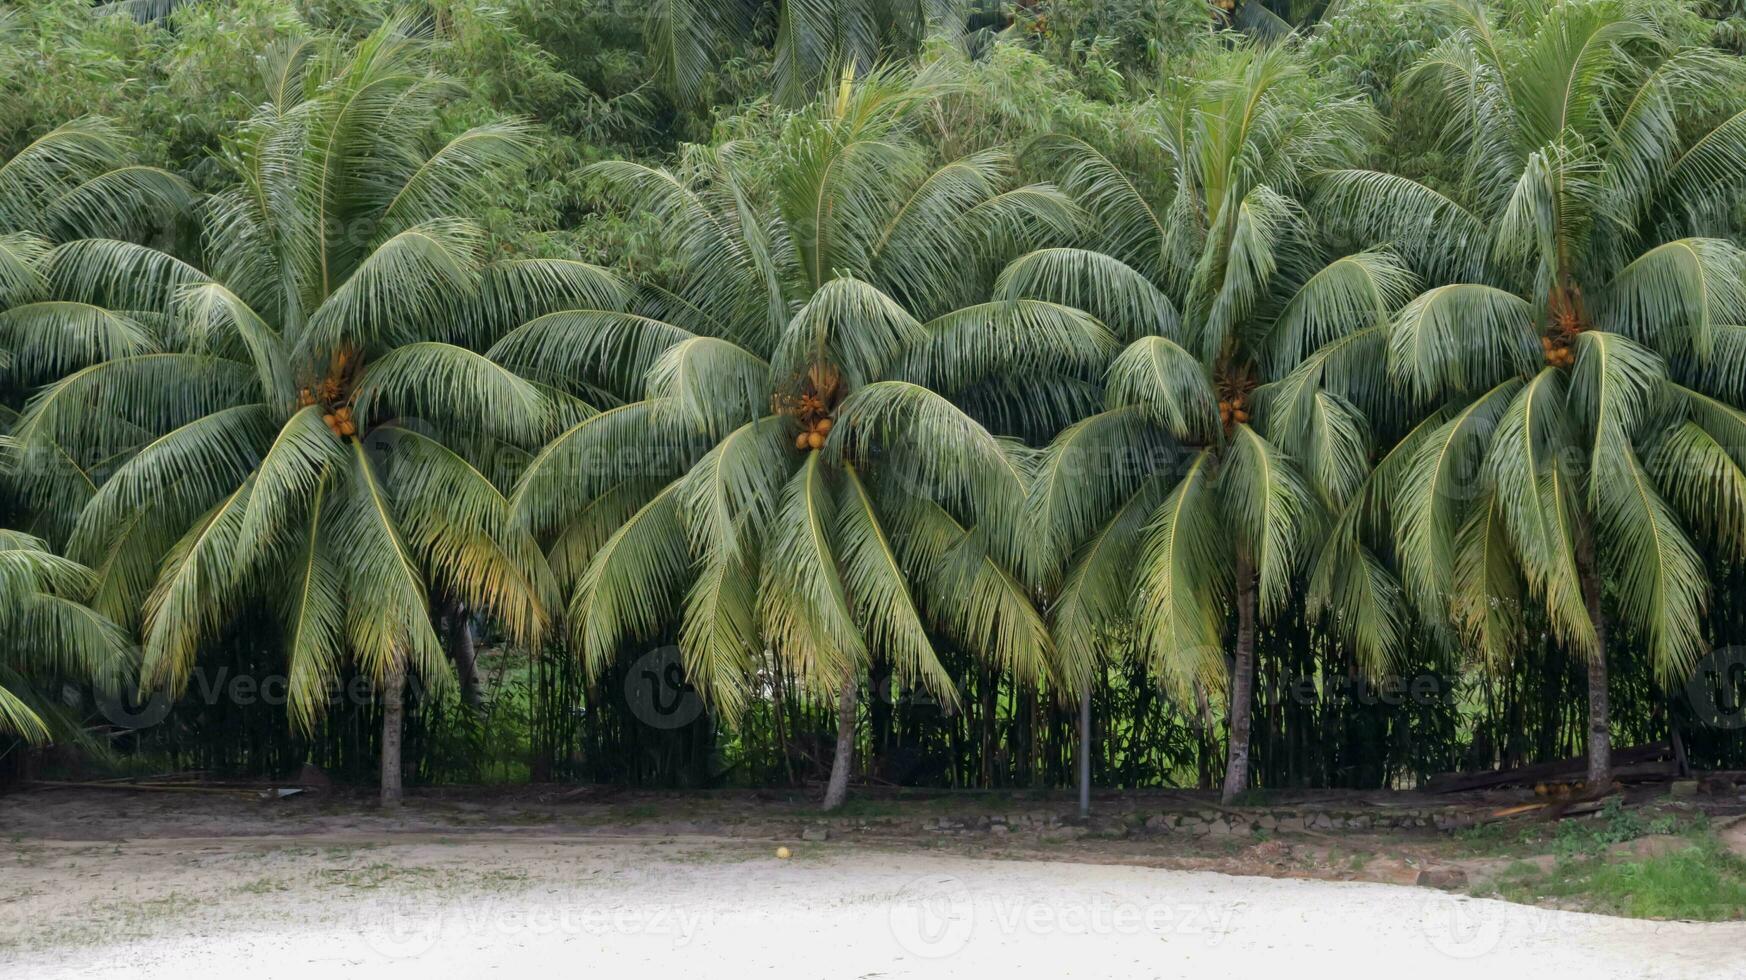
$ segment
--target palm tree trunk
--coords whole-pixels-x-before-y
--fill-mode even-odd
[[[838,707],[838,729],[832,767],[822,809],[828,812],[838,808],[845,802],[850,769],[852,765],[855,731],[858,672],[852,668],[843,683],[839,696]]]
[[[1091,692],[1089,684],[1082,694],[1079,709],[1079,751],[1078,766],[1079,816],[1084,819],[1089,817],[1090,803],[1091,741]]]
[[[1230,695],[1227,764],[1221,800],[1228,805],[1248,788],[1254,657],[1256,602],[1254,574],[1246,557],[1239,557],[1237,564],[1237,602],[1238,624]]]
[[[380,750],[380,805],[387,808],[398,807],[403,800],[401,756],[404,710],[404,667],[395,667],[385,679],[383,685],[383,714]]]
[[[458,677],[462,702],[467,708],[476,709],[482,706],[482,683],[478,668],[477,657],[470,613],[464,603],[452,602],[447,609],[449,654],[455,665]]]
[[[1588,763],[1587,782],[1592,787],[1600,787],[1611,783],[1610,707],[1608,690],[1607,625],[1601,603],[1601,582],[1596,566],[1592,543],[1585,533],[1578,546],[1579,577],[1586,606],[1596,634],[1596,647],[1588,662]]]

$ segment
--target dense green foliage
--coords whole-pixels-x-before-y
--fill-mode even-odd
[[[25,0],[0,9],[0,508],[0,734],[248,771],[314,762],[363,778],[402,729],[414,780],[569,778],[764,785],[838,773],[909,785],[1053,785],[1069,779],[1075,701],[1094,700],[1096,779],[1118,785],[1400,785],[1444,769],[1518,763],[1678,733],[1698,762],[1745,761],[1729,658],[1746,547],[1746,9],[1723,1],[1283,2],[773,3],[293,0]]]

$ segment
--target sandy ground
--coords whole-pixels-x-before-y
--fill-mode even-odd
[[[502,831],[456,835],[372,831],[285,836],[72,840],[15,835],[0,853],[0,977],[169,978],[478,977],[579,969],[598,977],[1160,977],[1403,976],[1418,979],[1496,975],[1695,978],[1740,976],[1746,925],[1644,922],[1541,909],[1382,884],[1234,877],[1216,873],[1043,861],[986,860],[915,848],[894,850],[843,842],[795,843],[792,860],[777,860],[770,843],[701,835],[625,836]]]

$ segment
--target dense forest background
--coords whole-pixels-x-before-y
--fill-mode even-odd
[[[526,164],[493,186],[477,214],[493,255],[578,258],[635,276],[658,275],[674,260],[661,247],[661,212],[611,207],[596,162],[621,158],[693,173],[722,146],[775,137],[794,106],[832,84],[823,71],[782,54],[790,30],[782,5],[753,1],[696,6],[681,0],[448,0],[392,6],[367,0],[120,0],[25,0],[0,7],[0,161],[71,119],[102,116],[126,134],[135,161],[180,175],[197,192],[225,191],[247,120],[268,97],[264,54],[313,36],[364,37],[388,16],[408,16],[428,35],[432,66],[463,85],[440,109],[444,136],[505,116],[524,118],[537,136]],[[927,7],[913,27],[903,4],[875,3],[886,25],[866,54],[934,77],[943,87],[920,128],[936,164],[993,145],[1026,149],[1066,134],[1136,166],[1159,150],[1136,124],[1205,63],[1243,45],[1289,45],[1309,70],[1297,83],[1328,99],[1361,96],[1386,123],[1360,151],[1365,166],[1446,188],[1459,182],[1461,162],[1438,148],[1435,119],[1398,80],[1451,26],[1440,7],[1396,0],[1242,0],[1228,7],[1199,0],[981,0]],[[736,718],[706,708],[685,681],[672,637],[625,646],[604,672],[589,678],[562,629],[531,646],[516,643],[493,619],[434,602],[446,643],[477,648],[477,691],[413,692],[404,750],[410,782],[604,781],[682,787],[795,785],[825,777],[838,731],[837,706],[802,696],[780,667],[758,675],[759,692]],[[1252,778],[1258,787],[1402,787],[1439,772],[1529,763],[1583,751],[1586,668],[1539,622],[1525,652],[1504,669],[1489,669],[1424,636],[1383,679],[1363,669],[1348,645],[1321,629],[1301,590],[1258,633]],[[307,734],[291,722],[279,619],[262,607],[227,622],[179,699],[106,696],[75,680],[35,683],[42,704],[83,737],[29,763],[39,771],[87,765],[274,775],[314,762],[340,778],[368,782],[376,776],[380,707],[372,696],[338,696]],[[950,787],[1066,786],[1072,782],[1078,707],[936,636],[935,647],[961,698],[957,711],[893,682],[892,667],[876,661],[860,703],[858,774],[879,785]],[[1613,639],[1611,683],[1614,741],[1623,746],[1680,736],[1694,764],[1746,769],[1746,739],[1733,708],[1745,660],[1728,653],[1746,625],[1746,570],[1707,554],[1717,578],[1703,633],[1719,652],[1703,666],[1724,676],[1720,690],[1667,683],[1628,628]],[[1117,632],[1092,687],[1093,782],[1107,787],[1217,786],[1224,768],[1224,729],[1216,707],[1172,698]],[[1665,30],[1688,44],[1746,52],[1746,2],[1659,4]],[[203,245],[187,221],[167,220],[148,239],[183,255]],[[1,524],[57,537],[18,495]],[[0,737],[0,772],[19,772],[28,751]],[[14,385],[3,401],[17,409],[30,392]],[[1495,8],[1547,6],[1544,0],[1508,0]]]

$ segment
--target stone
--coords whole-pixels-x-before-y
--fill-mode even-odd
[[[1697,795],[1699,786],[1698,781],[1694,779],[1672,781],[1669,787],[1670,795],[1677,797],[1693,797]]]
[[[1420,870],[1415,883],[1420,886],[1448,890],[1462,890],[1468,886],[1468,877],[1465,871],[1457,867],[1447,866],[1431,866]]]
[[[1090,828],[1092,834],[1102,839],[1126,839],[1129,834],[1129,829],[1126,824],[1118,821],[1095,821]]]
[[[800,836],[803,841],[816,842],[823,842],[829,840],[829,830],[824,827],[815,827],[804,828]]]
[[[1174,827],[1171,818],[1163,814],[1157,814],[1146,819],[1145,828],[1148,832],[1157,833],[1167,832]]]
[[[990,825],[989,832],[992,836],[999,837],[1003,837],[1009,834],[1009,829],[1003,822]]]

